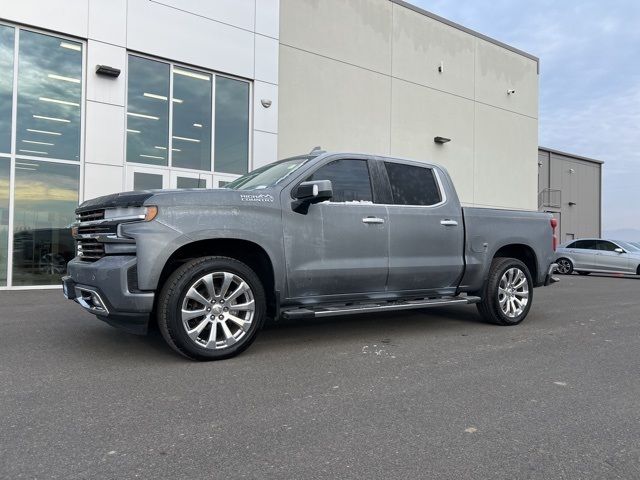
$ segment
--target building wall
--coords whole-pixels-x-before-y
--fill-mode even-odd
[[[575,238],[590,237],[599,237],[601,233],[601,178],[602,162],[552,150],[539,148],[539,206],[540,210],[553,213],[560,223],[560,241],[565,242]]]
[[[537,170],[538,64],[536,59],[511,50],[480,36],[390,0],[322,0],[281,0],[280,43],[280,98],[278,155],[284,157],[305,152],[317,145],[329,150],[346,150],[407,157],[441,164],[449,169],[464,204],[535,210],[537,206]],[[452,139],[442,146],[433,142],[435,135]],[[506,94],[512,88],[516,94]]]

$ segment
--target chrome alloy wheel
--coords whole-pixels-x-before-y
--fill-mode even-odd
[[[508,318],[515,318],[521,315],[527,306],[529,299],[529,291],[527,278],[523,271],[516,267],[507,269],[500,280],[498,287],[498,299],[501,310]]]
[[[220,350],[231,346],[243,338],[247,333],[253,321],[255,313],[255,305],[253,292],[247,283],[238,275],[228,272],[216,272],[206,274],[197,280],[188,288],[182,303],[181,312],[182,323],[186,333],[195,344],[204,348]]]
[[[556,271],[561,274],[567,274],[569,273],[571,269],[571,265],[568,259],[561,259],[557,261],[557,267]]]

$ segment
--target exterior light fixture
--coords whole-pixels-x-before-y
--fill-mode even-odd
[[[262,98],[261,103],[264,108],[268,108],[272,105],[272,101],[269,99],[263,99]]]
[[[441,61],[438,67],[438,71],[439,73],[443,73],[444,69],[444,63],[445,62]]]
[[[440,136],[436,136],[435,138],[434,136],[434,142],[439,144],[443,144],[451,141],[451,139],[449,138],[444,137]]]
[[[113,67],[112,67],[105,65],[97,65],[96,68],[96,74],[111,77],[116,78],[120,75],[121,71],[120,69]]]
[[[508,95],[511,95],[516,93],[516,90],[514,89],[508,89],[507,92]]]

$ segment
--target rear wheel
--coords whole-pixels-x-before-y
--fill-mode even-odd
[[[158,324],[163,337],[172,348],[183,355],[196,360],[216,360],[231,357],[243,351],[252,343],[265,320],[266,306],[264,290],[259,278],[247,265],[234,259],[225,257],[203,257],[188,262],[180,267],[169,277],[162,290],[158,302]]]
[[[527,266],[519,260],[511,258],[495,258],[491,264],[489,277],[483,289],[481,302],[477,304],[478,311],[486,321],[500,325],[517,325],[525,319],[531,307],[533,292],[533,282]]]
[[[557,265],[556,271],[560,274],[567,275],[572,273],[573,271],[573,266],[572,262],[568,259],[564,258],[561,258],[556,261]]]

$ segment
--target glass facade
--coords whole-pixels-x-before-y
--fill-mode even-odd
[[[247,173],[248,169],[249,145],[249,83],[220,76],[216,78],[216,92],[215,113],[216,117],[215,128],[215,170],[222,173],[241,174]]]
[[[0,286],[59,285],[60,278],[66,271],[67,262],[75,256],[75,245],[70,230],[79,198],[83,90],[83,43],[12,26],[0,25]]]
[[[82,44],[30,31],[21,30],[19,40],[18,81],[18,100],[16,138],[16,154],[34,157],[79,161],[80,149],[80,129],[82,82]]]
[[[11,147],[11,134],[12,112],[14,72],[13,74],[15,32],[14,28],[0,24],[0,153],[10,153]]]
[[[16,161],[14,204],[13,249],[13,285],[43,285],[58,284],[61,276],[66,272],[66,263],[75,256],[75,247],[70,228],[75,218],[74,211],[78,204],[79,174],[79,166],[59,163],[35,161]]]
[[[129,55],[127,113],[127,162],[234,175],[246,173],[249,167],[250,83],[135,55]],[[212,129],[214,140],[212,149]]]

